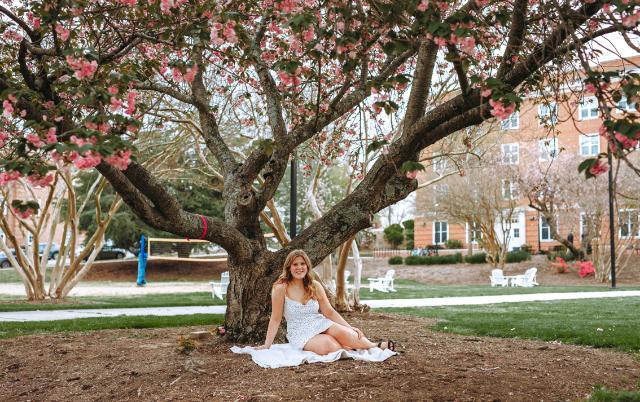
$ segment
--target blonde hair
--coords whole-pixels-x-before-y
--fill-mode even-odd
[[[312,266],[310,259],[304,250],[297,249],[290,252],[287,256],[284,262],[281,275],[277,279],[274,284],[283,284],[287,285],[293,280],[293,276],[291,272],[291,266],[295,258],[302,257],[307,266],[307,271],[302,281],[305,293],[303,302],[306,303],[308,300],[316,298],[316,291],[311,272]]]

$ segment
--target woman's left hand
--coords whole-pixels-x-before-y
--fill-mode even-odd
[[[364,335],[362,331],[358,328],[354,327],[350,327],[355,331],[356,331],[357,335],[358,335],[358,339],[360,339],[365,336]]]

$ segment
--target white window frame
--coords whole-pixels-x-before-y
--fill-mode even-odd
[[[540,241],[543,242],[553,242],[554,240],[551,235],[550,228],[546,220],[543,216],[540,216],[539,225],[538,224]],[[546,225],[548,233],[548,238],[545,239],[543,236],[543,227]]]
[[[435,206],[439,205],[440,196],[441,197],[446,197],[449,189],[447,184],[435,184],[433,187],[433,193],[434,197],[433,202]]]
[[[640,238],[640,210],[633,208],[626,209],[620,209],[618,212],[618,237],[621,239]],[[633,222],[631,221],[634,211],[637,217],[636,224],[636,232],[622,237],[622,233],[621,214],[626,212],[628,217],[625,223],[628,232],[632,232],[633,226]]]
[[[502,179],[501,182],[502,196],[504,200],[514,200],[518,198],[518,186],[516,182],[515,182],[511,179]],[[506,186],[508,182],[509,187],[507,190]]]
[[[547,104],[538,104],[538,114],[539,124],[543,125],[547,124],[552,125],[556,124],[558,119],[558,110],[556,102],[550,102]]]
[[[504,144],[501,144],[502,158],[502,164],[509,165],[515,165],[519,164],[519,143],[508,143]]]
[[[481,229],[477,228],[477,226],[476,222],[473,222],[473,226],[470,226],[468,222],[465,223],[466,237],[466,243],[478,244],[477,238],[472,236],[473,232],[479,233],[479,237],[481,240],[482,236],[482,232]]]
[[[594,96],[590,96],[588,97],[584,97],[579,103],[578,114],[579,120],[583,121],[586,120],[598,119],[598,99]]]
[[[599,134],[596,133],[592,134],[579,134],[579,152],[581,156],[597,156],[600,152],[600,138]],[[584,152],[585,146],[588,150],[588,152]],[[596,149],[595,150],[595,154],[593,148],[595,144]]]
[[[538,150],[539,156],[539,161],[547,161],[555,159],[558,157],[559,150],[558,143],[558,139],[559,138],[555,137],[550,139],[545,139],[539,140]]]
[[[434,244],[438,245],[439,244],[444,244],[449,238],[449,228],[448,221],[434,221],[433,224],[433,240]],[[446,229],[444,232],[442,229],[442,224],[446,224]],[[436,241],[436,234],[439,234],[440,240],[441,241]],[[436,226],[439,226],[439,230],[437,232],[436,230]],[[446,235],[445,236],[444,241],[442,238],[442,234]]]
[[[618,103],[617,102],[616,108],[620,111],[635,112],[636,110],[635,103],[630,104],[627,100],[626,96],[622,96],[622,97]]]
[[[504,130],[512,130],[519,129],[519,111],[515,111],[506,119],[501,121],[501,129]]]
[[[434,154],[433,164],[433,168],[434,172],[441,173],[442,173],[446,170],[447,164],[447,159],[443,156],[440,154]]]

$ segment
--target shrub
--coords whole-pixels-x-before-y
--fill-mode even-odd
[[[414,220],[406,220],[401,223],[404,228],[406,244],[406,250],[410,250],[414,249]]]
[[[453,239],[448,239],[445,243],[446,248],[453,249],[460,249],[464,246],[463,245],[462,241]]]
[[[455,253],[457,254],[449,255],[427,256],[410,256],[405,258],[404,263],[407,265],[428,265],[451,264],[462,263],[462,253]]]
[[[547,259],[551,261],[556,261],[558,257],[563,259],[565,261],[571,261],[575,260],[575,256],[568,250],[564,252],[551,252],[547,254]]]
[[[523,251],[514,251],[512,252],[508,252],[506,255],[506,262],[508,263],[512,263],[530,260],[532,255],[527,252]]]
[[[470,256],[467,256],[464,258],[465,262],[472,264],[481,264],[486,262],[486,253],[482,252],[483,253],[477,253]]]
[[[404,235],[403,231],[404,231],[403,227],[399,224],[393,224],[384,229],[383,234],[384,232],[384,237],[395,249],[399,245],[404,241]]]
[[[531,245],[527,244],[523,244],[520,248],[520,250],[526,252],[530,254],[532,254],[533,248]]]
[[[403,263],[403,261],[402,257],[398,256],[394,256],[394,257],[389,258],[388,263],[391,265],[399,265]]]

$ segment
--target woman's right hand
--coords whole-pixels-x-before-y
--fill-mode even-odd
[[[262,345],[255,347],[254,346],[254,350],[260,350],[269,349],[270,347],[270,345],[262,344],[264,345]]]

